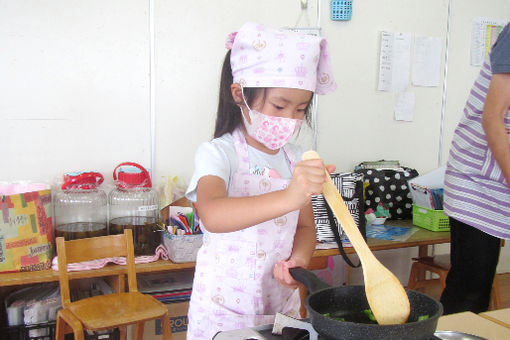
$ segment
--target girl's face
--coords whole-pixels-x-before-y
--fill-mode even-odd
[[[264,91],[261,91],[255,98],[251,105],[252,109],[256,110],[270,116],[275,116],[296,119],[303,119],[307,108],[312,98],[313,93],[307,90],[287,88],[268,88]]]

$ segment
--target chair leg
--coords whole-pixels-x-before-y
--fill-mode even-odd
[[[500,296],[499,289],[498,275],[496,274],[494,278],[491,293],[491,301],[492,309],[497,310],[497,309],[501,309],[501,300]]]
[[[163,340],[170,340],[172,339],[170,321],[170,317],[168,311],[163,317],[161,320],[162,324],[162,328]]]
[[[446,286],[446,279],[448,272],[443,272],[442,270],[439,274],[439,271],[437,274],[439,275],[439,279],[442,290],[444,290]]]
[[[74,330],[73,334],[74,336],[74,340],[84,340],[84,332],[83,330],[79,331],[80,330]]]
[[[60,310],[57,315],[56,326],[56,336],[55,340],[65,340],[66,328],[68,328],[67,325],[63,319],[60,315]]]
[[[81,323],[70,311],[65,309],[58,310],[57,318],[56,340],[64,340],[66,333],[70,333],[69,330],[71,330],[74,335],[74,340],[84,340],[84,334],[83,327]]]
[[[135,326],[135,339],[138,340],[143,340],[144,328],[144,322],[137,322]]]
[[[119,340],[126,340],[127,338],[127,326],[120,326],[118,327],[119,331]]]
[[[414,262],[411,267],[411,269],[407,286],[407,288],[411,290],[415,288],[417,284],[417,279],[419,270],[418,269],[417,264],[418,263]]]

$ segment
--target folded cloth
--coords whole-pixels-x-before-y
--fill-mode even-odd
[[[121,265],[126,265],[126,257],[112,257],[110,258],[106,258],[94,260],[75,263],[69,263],[67,267],[67,272],[74,271],[78,271],[103,268],[106,264],[111,263]],[[167,251],[165,247],[160,244],[156,249],[154,255],[149,255],[139,256],[135,257],[135,264],[144,263],[148,263],[156,261],[159,259],[168,260],[168,255]],[[52,261],[52,265],[51,267],[54,271],[58,271],[58,256],[55,256]]]

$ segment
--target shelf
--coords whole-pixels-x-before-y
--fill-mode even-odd
[[[368,239],[367,243],[372,251],[413,247],[418,246],[421,252],[426,253],[426,246],[435,244],[448,243],[450,239],[450,232],[435,232],[421,228],[406,241],[403,242],[374,239]],[[4,287],[47,282],[54,282],[58,281],[58,272],[49,270],[0,274],[0,287]],[[144,273],[181,270],[184,269],[191,269],[195,267],[195,262],[181,263],[176,263],[166,260],[159,260],[151,263],[136,264],[136,270],[137,274]],[[106,277],[127,274],[126,266],[111,264],[94,272],[94,276]],[[328,256],[334,256],[339,254],[338,247],[333,249],[315,250],[313,257],[316,264],[323,263]],[[69,279],[75,279],[90,277],[90,271],[78,271],[76,272],[69,272]],[[387,224],[408,227],[413,227],[412,220],[394,220]],[[351,254],[355,251],[351,248],[345,248],[346,253]]]
[[[54,282],[59,280],[58,273],[50,269],[47,270],[28,272],[8,273],[0,274],[0,287],[12,286],[48,282]],[[169,271],[194,268],[195,264],[194,262],[182,263],[175,263],[165,260],[160,260],[150,263],[136,264],[136,270],[137,274],[142,273]],[[127,274],[126,266],[122,265],[109,264],[103,268],[94,271],[94,276],[104,277],[111,276],[122,275]],[[86,278],[90,276],[90,271],[77,271],[75,272],[69,272],[69,278],[72,279]]]

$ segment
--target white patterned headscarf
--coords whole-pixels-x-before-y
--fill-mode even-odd
[[[231,56],[230,60],[232,69],[233,82],[238,83],[245,87],[272,87],[295,88],[309,90],[317,94],[326,94],[335,90],[337,85],[331,72],[329,49],[326,39],[321,37],[293,32],[288,30],[270,28],[256,23],[249,22],[243,25],[237,33],[229,35],[229,39],[233,40],[231,44]]]

